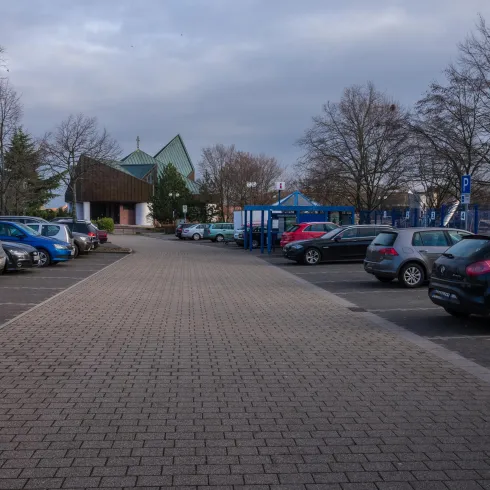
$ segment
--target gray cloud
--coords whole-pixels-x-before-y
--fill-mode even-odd
[[[127,154],[134,149],[136,135],[140,135],[143,149],[152,154],[177,133],[182,133],[194,162],[198,162],[202,146],[219,142],[234,143],[243,150],[273,154],[285,165],[294,163],[300,153],[294,143],[326,100],[337,100],[345,86],[370,80],[406,105],[413,103],[456,53],[456,44],[473,28],[478,11],[490,19],[490,4],[485,0],[475,0],[347,1],[334,5],[324,0],[174,0],[170,1],[94,0],[80,2],[24,0],[20,2],[5,2],[0,9],[0,44],[7,49],[11,81],[23,95],[26,127],[35,134],[43,134],[73,111],[97,116],[118,140]]]

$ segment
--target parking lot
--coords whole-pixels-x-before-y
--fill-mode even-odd
[[[91,253],[87,255],[81,255],[77,259],[44,268],[37,268],[15,272],[10,272],[0,276],[0,327],[11,319],[84,279],[96,273],[105,267],[124,257],[125,255],[110,253]]]
[[[426,338],[486,367],[490,367],[490,327],[488,318],[457,319],[450,316],[441,308],[433,304],[428,298],[426,286],[416,289],[405,289],[396,282],[384,284],[365,272],[361,263],[352,263],[321,264],[313,267],[301,265],[283,258],[278,250],[270,256],[261,254],[256,249],[252,253],[266,261],[355,304],[360,308],[380,316],[411,332]],[[204,241],[198,242],[184,242],[190,246],[196,243],[206,246],[220,247],[230,253],[250,253],[232,244],[226,245]]]

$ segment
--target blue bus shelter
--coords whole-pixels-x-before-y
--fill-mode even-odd
[[[267,244],[267,253],[271,254],[273,246],[273,221],[278,215],[291,214],[295,216],[297,223],[309,221],[329,221],[330,213],[335,212],[350,215],[348,218],[349,224],[354,224],[355,220],[355,208],[352,206],[321,206],[316,204],[306,205],[284,205],[279,203],[268,205],[246,205],[244,208],[244,249],[253,250],[253,230],[254,226],[253,222],[254,212],[260,212],[260,250],[263,255]],[[344,220],[342,224],[347,224]]]

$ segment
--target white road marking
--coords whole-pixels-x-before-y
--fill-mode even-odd
[[[2,302],[1,304],[0,302],[0,306],[8,305],[25,306],[33,306],[37,304],[38,303],[25,303],[7,302]]]
[[[25,289],[44,290],[61,290],[66,288],[59,288],[47,287],[36,287],[18,286],[0,286],[1,289]]]
[[[373,313],[394,312],[398,311],[403,312],[409,311],[428,310],[443,310],[439,307],[415,307],[413,308],[402,308],[382,309],[368,309],[368,311]]]
[[[427,294],[427,292],[423,290],[409,289],[372,289],[374,290],[364,291],[360,291],[338,292],[331,292],[336,295],[361,294],[384,293],[415,293],[419,292]]]

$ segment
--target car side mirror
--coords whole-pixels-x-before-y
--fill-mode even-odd
[[[339,236],[337,237],[335,237],[334,240],[336,242],[340,242],[341,241],[341,237]]]

